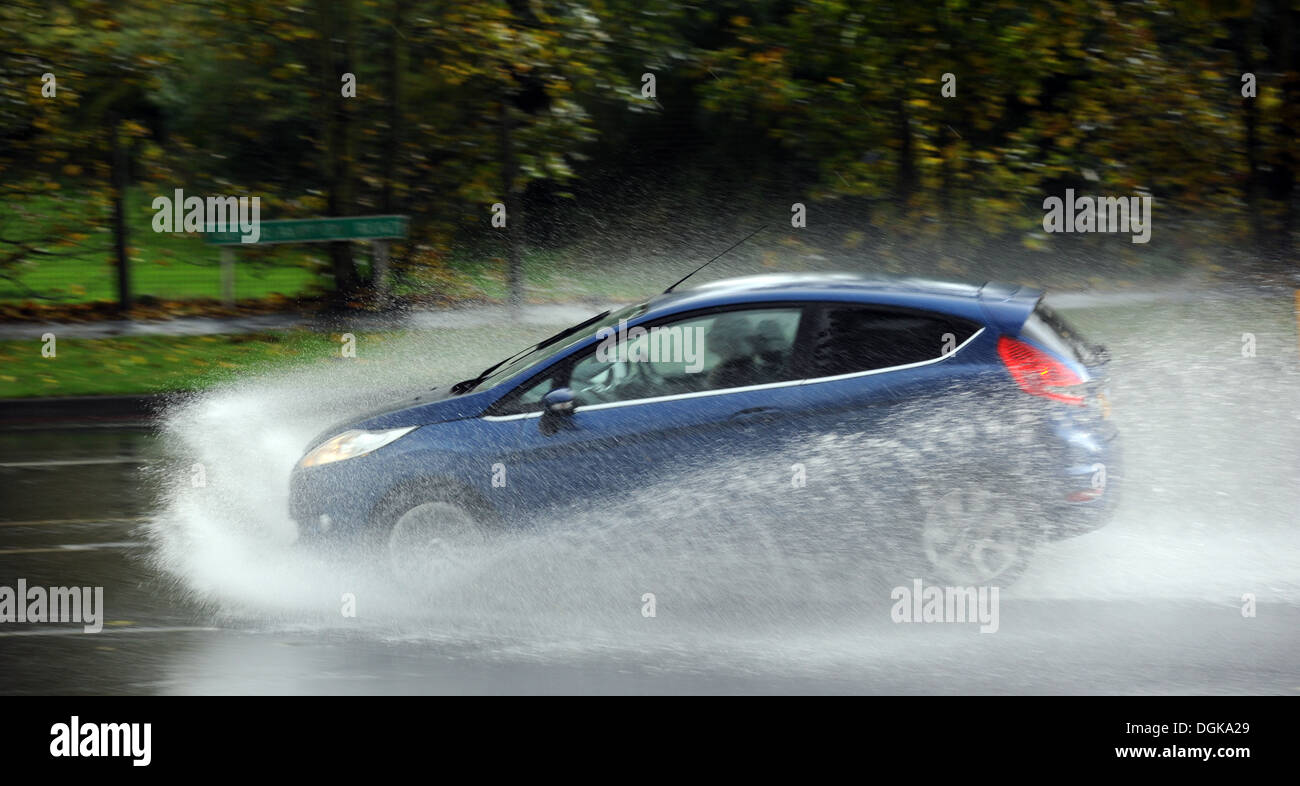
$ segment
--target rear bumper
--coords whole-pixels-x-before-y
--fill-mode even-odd
[[[1050,541],[1073,537],[1095,531],[1111,521],[1120,503],[1123,473],[1123,456],[1119,438],[1113,426],[1108,423],[1094,437],[1076,443],[1071,447],[1067,470],[1060,488],[1053,493],[1043,533]]]

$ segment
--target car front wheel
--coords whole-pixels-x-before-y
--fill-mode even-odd
[[[486,511],[462,494],[439,490],[404,496],[389,507],[389,514],[383,518],[391,522],[385,531],[381,530],[382,539],[379,543],[383,557],[395,578],[407,585],[424,586],[445,580],[472,576],[483,563],[495,530]]]

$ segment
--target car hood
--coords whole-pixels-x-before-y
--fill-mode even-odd
[[[420,426],[474,417],[482,413],[497,397],[492,389],[457,395],[450,394],[451,385],[431,389],[413,398],[397,401],[337,423],[319,434],[307,447],[311,448],[338,434],[348,430],[379,430],[412,426]]]

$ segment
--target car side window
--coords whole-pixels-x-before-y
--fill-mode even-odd
[[[882,369],[940,358],[967,340],[979,329],[978,325],[956,317],[933,313],[846,304],[825,305],[816,313],[816,325],[811,332],[808,377],[815,378]]]
[[[574,363],[544,378],[529,383],[517,395],[510,410],[518,412],[537,411],[543,396],[555,387],[567,385],[573,390],[578,406],[669,396],[799,379],[793,351],[803,309],[786,307],[717,312],[680,319],[643,329],[630,328],[625,335],[614,331],[604,334],[600,343]]]
[[[541,408],[541,399],[554,387],[555,377],[554,373],[532,383],[527,384],[514,396],[512,405],[508,408],[514,412],[522,412],[535,411]]]

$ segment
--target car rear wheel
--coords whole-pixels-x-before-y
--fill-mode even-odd
[[[1038,540],[1032,529],[1033,513],[1013,495],[985,486],[970,485],[943,491],[922,504],[922,513],[918,537],[920,554],[931,579],[952,586],[1006,586],[1015,581],[1029,564],[1037,548]]]

